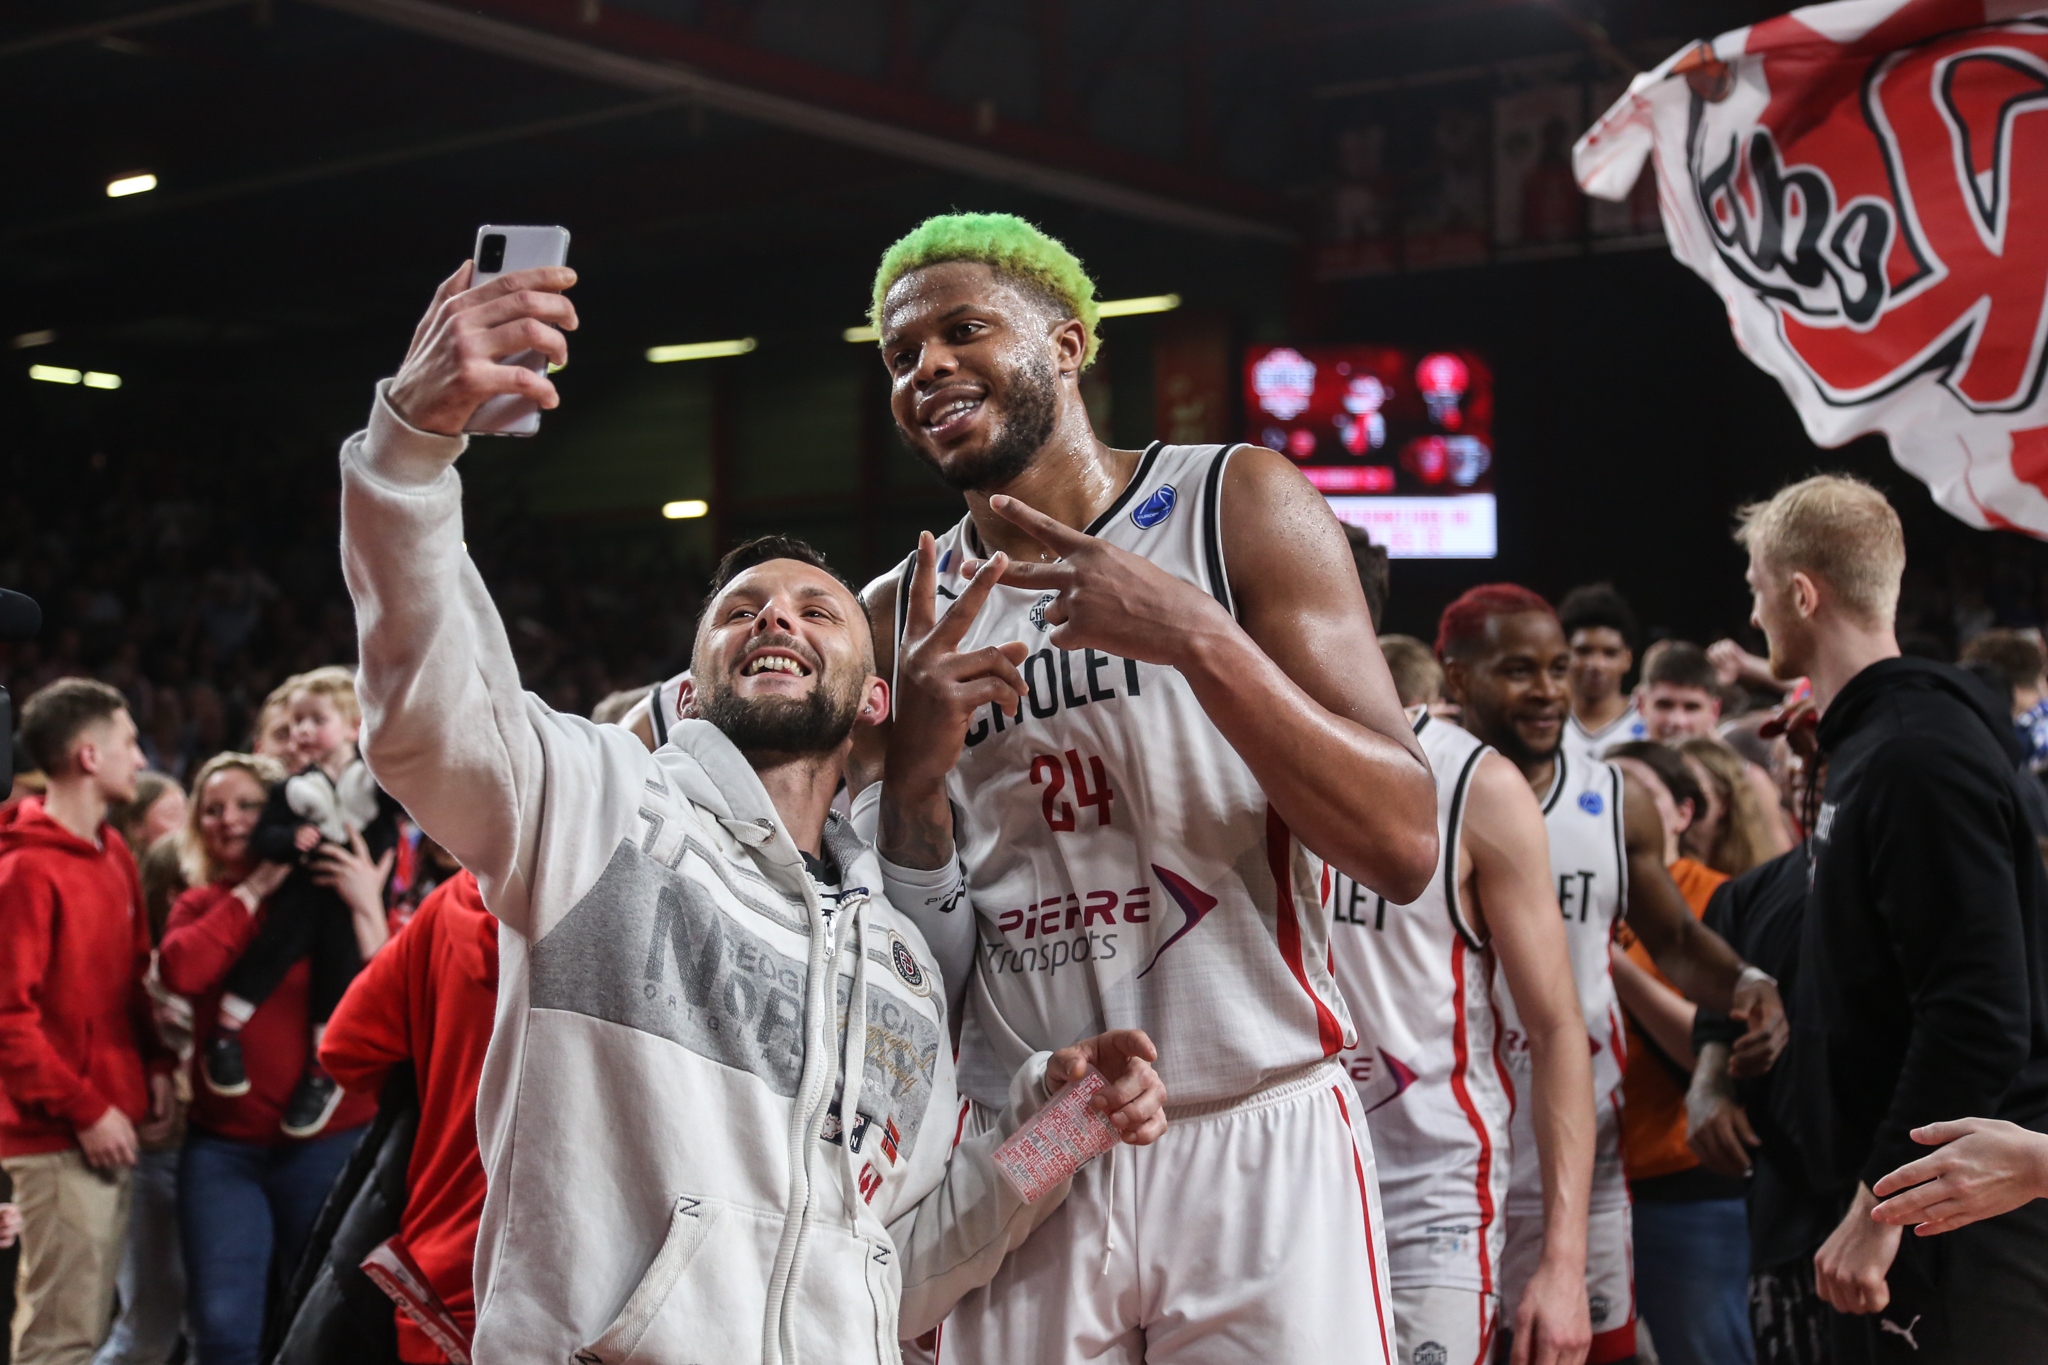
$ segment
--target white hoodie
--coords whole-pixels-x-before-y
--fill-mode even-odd
[[[502,623],[463,545],[460,484],[452,466],[465,442],[412,430],[390,409],[381,388],[368,425],[342,448],[343,564],[360,625],[363,752],[382,786],[479,879],[486,903],[503,925],[497,1017],[477,1105],[481,1152],[489,1183],[478,1240],[475,1360],[563,1365],[817,1365],[898,1361],[898,1340],[930,1329],[1061,1201],[1064,1188],[1027,1207],[989,1161],[994,1147],[1045,1100],[1043,1053],[1021,1069],[998,1127],[952,1146],[961,1124],[943,992],[920,932],[888,904],[876,855],[834,816],[825,839],[841,874],[839,905],[829,912],[753,769],[718,729],[688,721],[652,756],[629,731],[557,714],[522,689]],[[859,1098],[850,1142],[837,1112],[848,1075]]]

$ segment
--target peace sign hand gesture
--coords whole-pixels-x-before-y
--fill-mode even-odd
[[[1202,634],[1231,624],[1227,613],[1213,597],[1148,560],[1058,522],[1011,496],[992,496],[989,508],[1020,528],[1058,558],[1054,563],[1032,564],[1012,561],[1001,572],[1002,585],[1055,592],[1043,613],[1052,646],[1066,650],[1092,648],[1142,662],[1177,666]],[[980,574],[983,564],[968,560],[962,571]]]
[[[1029,651],[1023,642],[1011,642],[962,653],[960,643],[1010,562],[1001,553],[980,566],[962,594],[939,616],[937,609],[937,550],[933,536],[922,533],[906,606],[905,636],[901,644],[886,771],[890,790],[899,794],[939,792],[962,751],[968,727],[979,707],[992,703],[1015,716],[1027,688],[1018,669]]]

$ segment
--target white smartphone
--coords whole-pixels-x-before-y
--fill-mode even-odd
[[[472,288],[510,271],[566,264],[570,232],[560,226],[485,226],[478,229],[473,259],[475,263],[471,284]],[[530,436],[538,432],[542,415],[538,404],[533,398],[510,394],[494,397],[480,406],[463,430],[468,434]],[[545,371],[546,359],[530,349],[504,358],[502,363],[526,367],[537,374]]]

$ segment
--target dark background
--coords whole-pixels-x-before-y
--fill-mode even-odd
[[[1540,61],[1593,89],[1698,38],[1765,16],[1776,4],[1544,0],[983,0],[943,5],[927,0],[420,0],[408,12],[488,18],[544,44],[545,58],[482,49],[393,20],[395,0],[15,2],[0,8],[0,117],[11,130],[0,210],[0,349],[0,469],[0,583],[34,592],[50,612],[43,638],[0,661],[17,696],[63,671],[94,670],[128,688],[156,748],[175,767],[240,736],[250,710],[286,671],[353,657],[353,628],[336,561],[334,451],[398,361],[422,305],[486,222],[568,225],[584,326],[539,439],[479,442],[466,460],[470,546],[505,611],[531,685],[570,710],[675,666],[685,654],[702,577],[720,546],[767,529],[811,536],[854,575],[878,573],[960,507],[893,439],[873,349],[849,344],[880,251],[925,215],[957,208],[1023,212],[1076,249],[1107,299],[1176,291],[1181,313],[1111,320],[1089,400],[1107,440],[1140,445],[1158,430],[1153,358],[1175,329],[1206,318],[1235,343],[1358,341],[1477,349],[1495,373],[1499,559],[1396,563],[1391,627],[1427,636],[1444,601],[1474,582],[1510,577],[1553,596],[1582,581],[1612,579],[1655,631],[1706,640],[1742,630],[1748,608],[1729,528],[1734,508],[1814,469],[1845,469],[1878,481],[1906,517],[1911,565],[1904,626],[1948,641],[1984,624],[2038,621],[2044,562],[2034,542],[1955,523],[1874,443],[1817,451],[1774,383],[1738,354],[1715,294],[1653,243],[1606,251],[1583,239],[1530,258],[1322,280],[1313,264],[1331,148],[1363,87],[1384,107],[1470,88],[1482,105]],[[661,94],[562,69],[595,52],[663,64],[786,101],[800,116],[738,114],[730,99]],[[760,346],[740,359],[649,366],[647,346],[743,336]],[[31,362],[120,373],[117,393],[29,381]],[[136,169],[161,177],[154,193],[109,201],[105,182]],[[936,139],[935,156],[880,144],[854,126]],[[704,521],[662,521],[664,500],[709,499]],[[989,174],[959,162],[958,149],[1005,159]],[[1083,178],[1081,190],[1034,181],[1038,169]]]

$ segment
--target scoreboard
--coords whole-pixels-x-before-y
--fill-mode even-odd
[[[1380,345],[1289,346],[1265,345],[1248,348],[1245,363],[1246,439],[1287,454],[1328,500],[1340,519],[1362,527],[1395,558],[1492,558],[1496,553],[1492,373],[1481,357],[1468,350],[1426,350]]]

